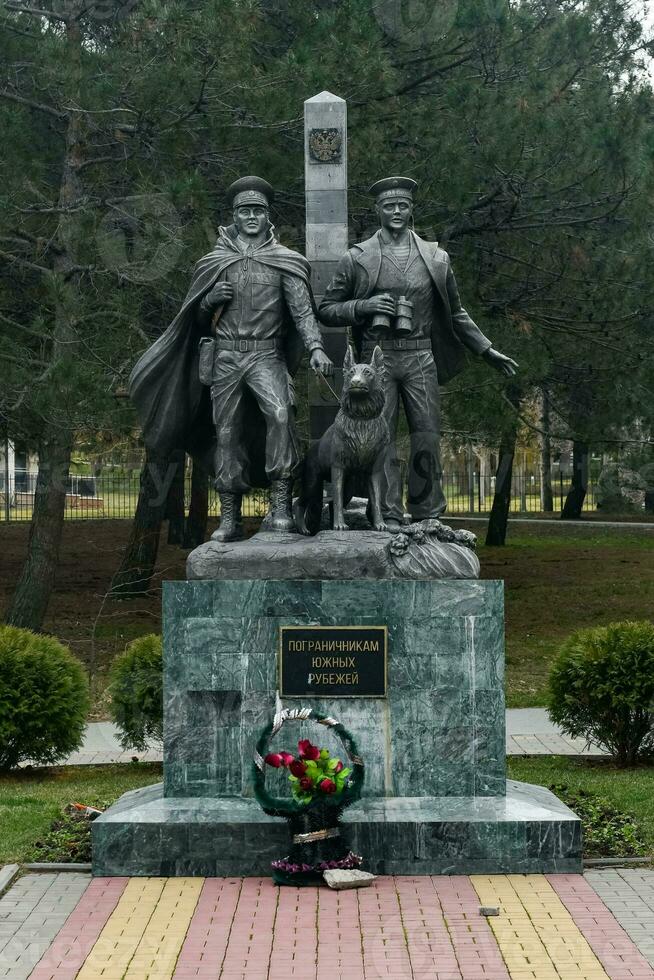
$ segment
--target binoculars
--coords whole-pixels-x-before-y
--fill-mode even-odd
[[[372,322],[372,327],[390,330],[391,328],[395,334],[401,336],[408,335],[412,330],[413,303],[407,299],[403,294],[396,301],[394,317],[379,313],[374,316]]]

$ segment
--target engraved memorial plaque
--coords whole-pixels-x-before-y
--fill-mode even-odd
[[[279,641],[279,693],[284,697],[318,696],[323,697],[385,697],[387,692],[386,670],[387,656],[387,626],[281,626]]]

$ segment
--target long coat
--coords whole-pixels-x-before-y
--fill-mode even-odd
[[[129,392],[141,424],[145,445],[150,452],[165,457],[180,451],[202,456],[209,468],[215,438],[209,390],[199,379],[199,341],[209,330],[201,326],[197,316],[198,305],[230,265],[242,259],[243,255],[233,242],[236,236],[235,226],[221,228],[215,248],[197,262],[187,295],[178,314],[169,326],[145,352],[133,368],[129,381]],[[310,265],[303,256],[283,246],[273,237],[272,230],[266,247],[257,251],[257,261],[301,279],[310,291]],[[253,413],[244,436],[248,444],[246,448],[252,464],[254,485],[267,485],[263,467],[263,449],[265,442],[265,421],[253,399]],[[287,309],[284,316],[284,354],[290,375],[295,374],[305,348]]]
[[[434,288],[437,314],[432,325],[431,342],[440,383],[444,384],[464,369],[466,348],[479,356],[492,345],[462,306],[448,253],[435,242],[427,242],[411,231],[412,240],[430,273]],[[357,300],[368,298],[375,292],[382,261],[380,232],[369,239],[350,248],[341,261],[325,293],[319,309],[320,320],[331,326],[351,326],[355,346],[360,356],[364,323],[356,316],[355,305]]]

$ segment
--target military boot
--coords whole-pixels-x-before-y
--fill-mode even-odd
[[[292,480],[287,479],[273,481],[271,487],[270,530],[282,532],[282,531],[295,531],[295,523],[292,516]]]
[[[221,522],[219,527],[211,536],[212,540],[227,542],[243,538],[243,529],[241,517],[242,494],[229,492],[219,492],[221,508]]]

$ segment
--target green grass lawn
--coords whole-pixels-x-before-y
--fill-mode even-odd
[[[0,777],[0,864],[33,861],[42,859],[35,847],[62,813],[64,807],[71,802],[107,805],[129,790],[161,781],[161,766],[157,764],[139,764],[86,767],[66,767],[28,771]],[[534,758],[509,757],[508,774],[510,778],[545,786],[566,785],[570,794],[578,794],[581,790],[606,799],[617,809],[633,815],[638,826],[638,836],[654,853],[654,766],[644,766],[622,771],[605,759],[586,759],[551,756]]]
[[[591,529],[567,529],[565,533],[555,526],[551,529],[530,527],[528,532],[511,530],[506,546],[502,548],[479,548],[483,579],[503,578],[505,583],[506,635],[506,690],[508,707],[545,706],[547,694],[547,680],[551,664],[563,639],[576,629],[603,625],[616,620],[654,618],[654,534]]]
[[[508,757],[508,777],[514,779],[539,785],[566,785],[571,793],[576,794],[581,790],[606,798],[618,809],[633,814],[641,828],[643,840],[654,853],[654,766],[643,766],[627,769],[619,769],[609,760],[601,758],[583,759],[576,757],[545,756],[541,757]]]
[[[34,861],[40,859],[34,852],[34,845],[49,829],[53,821],[61,815],[63,807],[72,802],[94,805],[113,802],[126,791],[161,781],[162,768],[160,764],[141,764],[135,765],[128,764],[88,767],[67,767],[20,771],[15,774],[0,776],[0,866],[7,863]]]

